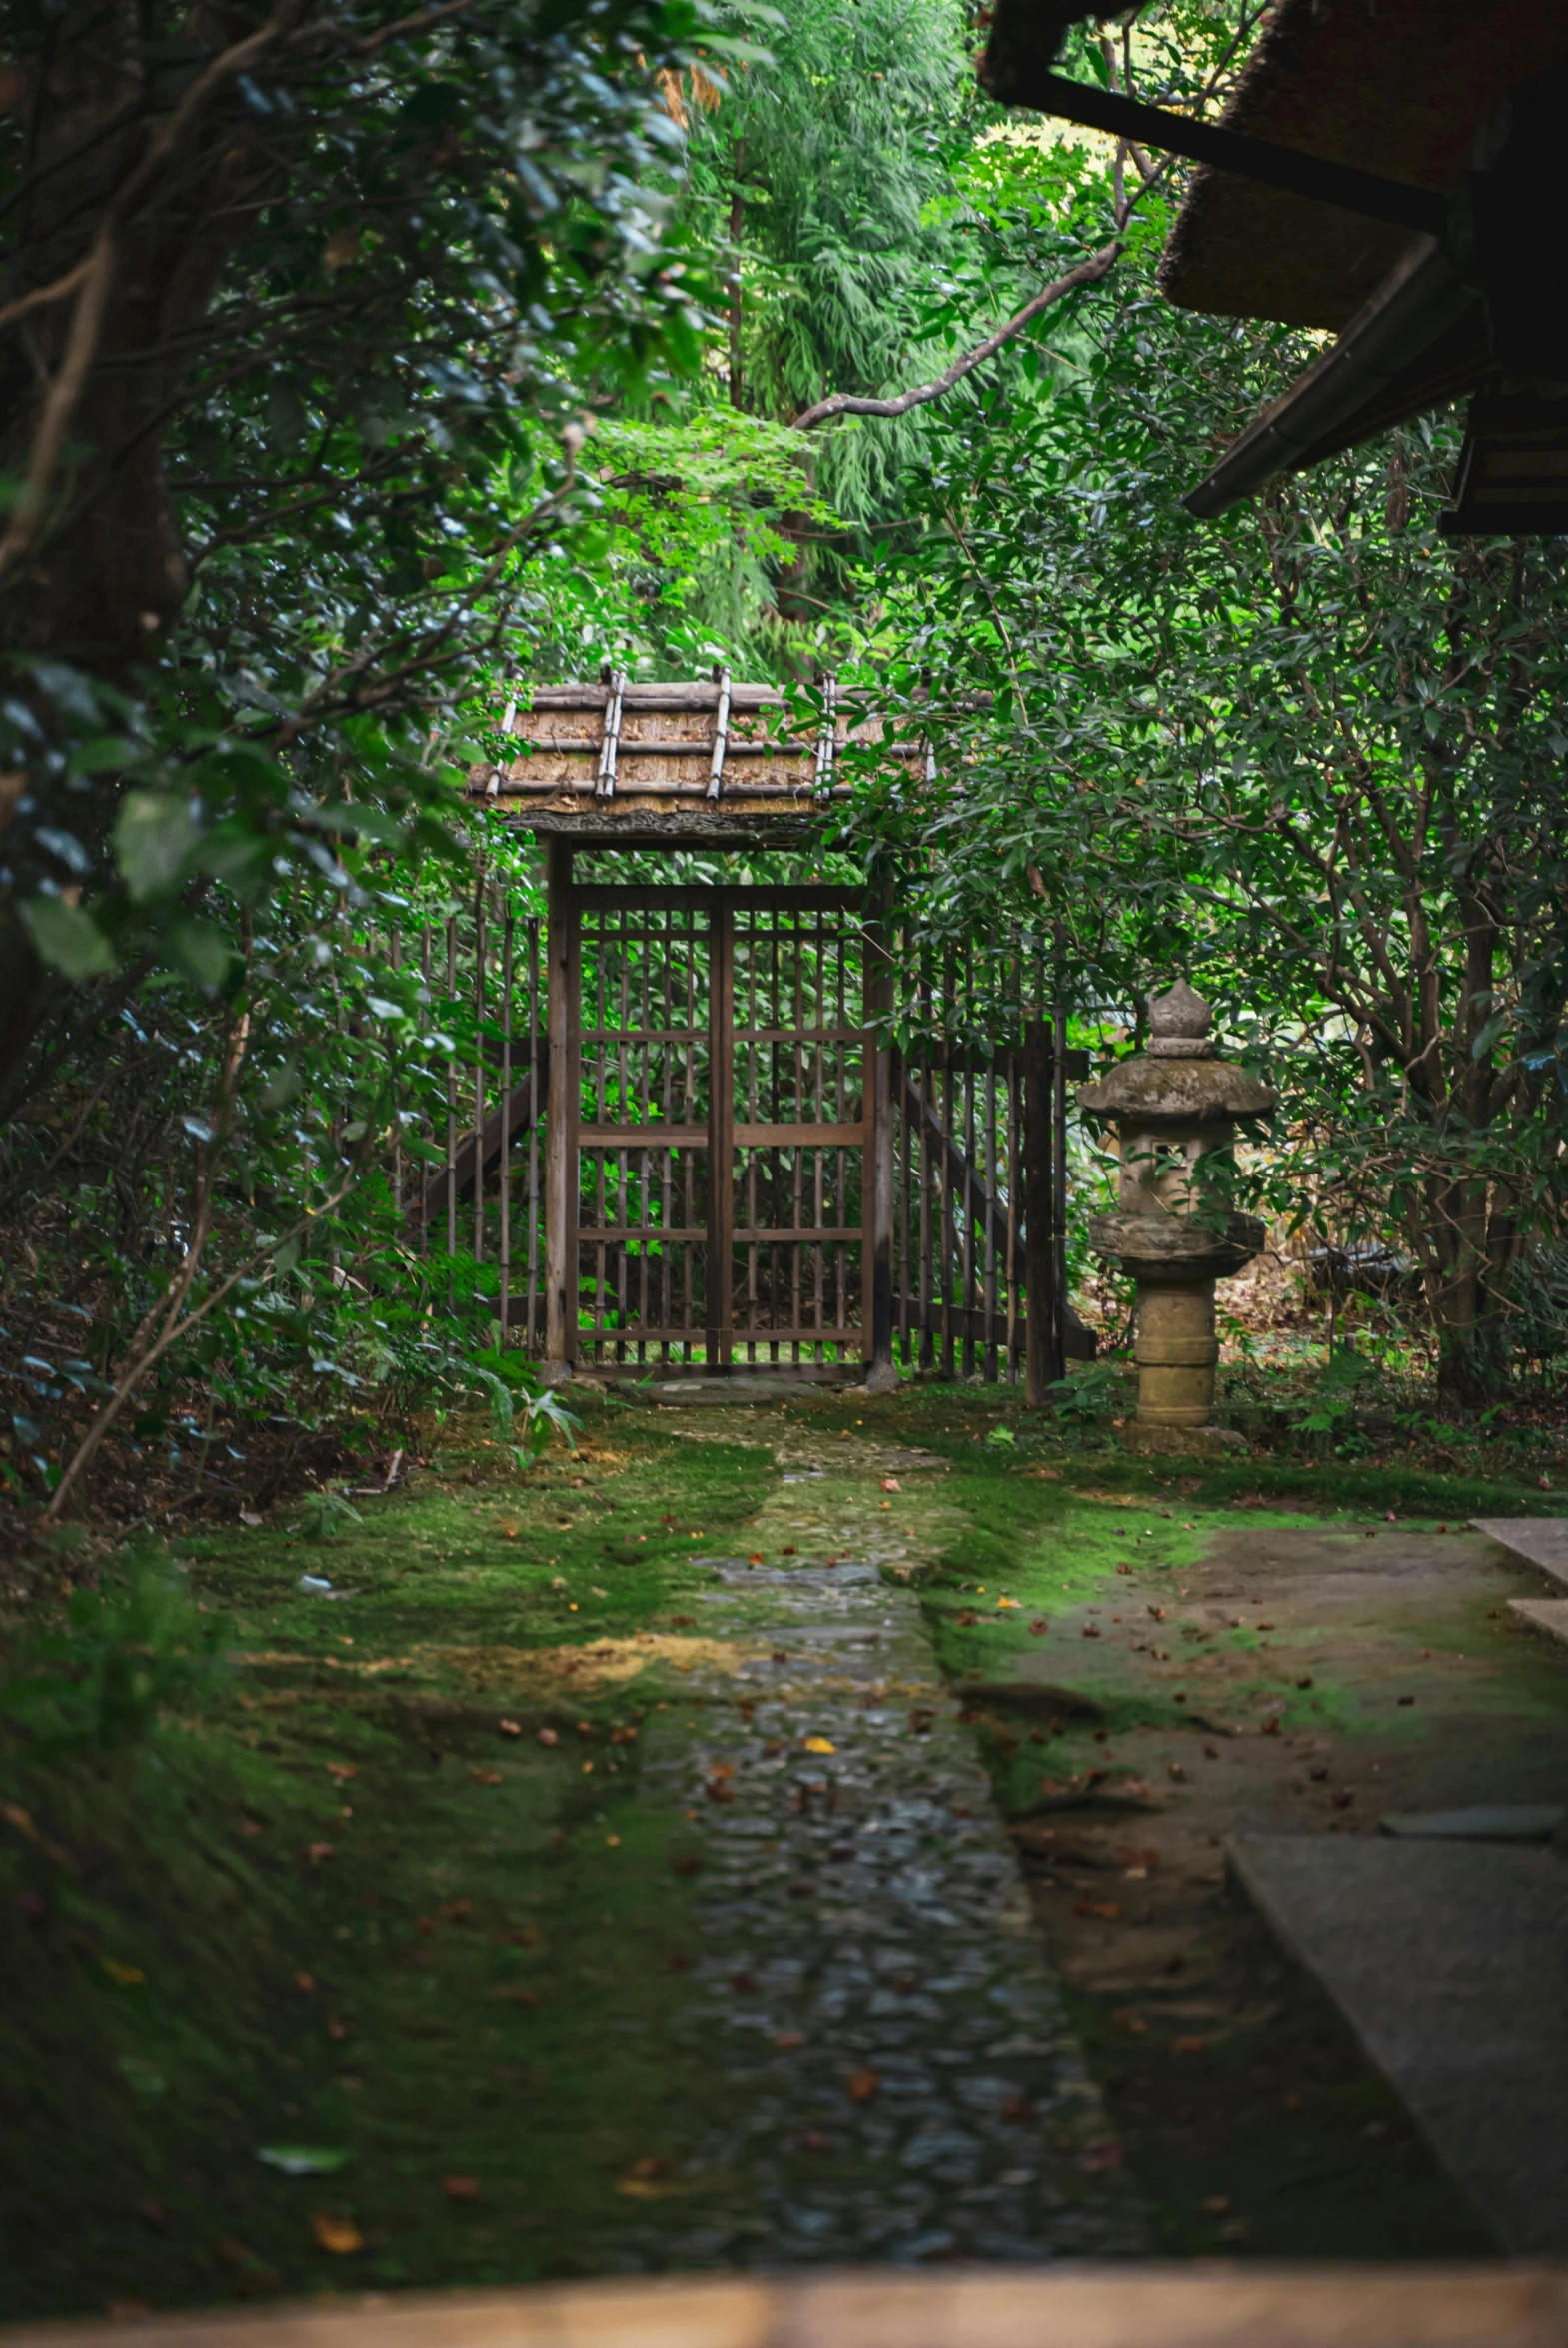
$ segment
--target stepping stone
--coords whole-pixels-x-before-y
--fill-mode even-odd
[[[1535,1843],[1549,1841],[1568,1818],[1568,1810],[1561,1806],[1537,1805],[1507,1807],[1491,1805],[1421,1813],[1389,1813],[1378,1819],[1379,1833],[1398,1839]]]
[[[1564,1588],[1568,1588],[1568,1518],[1480,1518],[1470,1520],[1473,1528],[1495,1541],[1517,1561],[1536,1567]]]
[[[1543,1600],[1514,1598],[1509,1601],[1510,1612],[1534,1627],[1568,1644],[1568,1600]]]
[[[766,1404],[844,1391],[843,1384],[826,1379],[807,1379],[796,1375],[783,1376],[738,1374],[730,1377],[675,1379],[646,1384],[639,1381],[618,1381],[617,1390],[623,1399],[680,1408],[714,1406],[731,1407],[752,1404]]]
[[[1568,1869],[1548,1852],[1477,1843],[1326,1836],[1238,1836],[1229,1852],[1234,1872],[1284,1947],[1319,1980],[1429,2139],[1439,2159],[1485,2215],[1506,2251],[1516,2256],[1568,2254],[1568,2003],[1562,1995],[1564,1949],[1568,1947]]]

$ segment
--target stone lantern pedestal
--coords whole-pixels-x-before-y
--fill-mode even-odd
[[[1183,981],[1150,1005],[1152,1038],[1147,1052],[1119,1064],[1104,1078],[1079,1090],[1079,1107],[1115,1128],[1120,1164],[1118,1211],[1091,1219],[1090,1237],[1095,1253],[1133,1278],[1136,1285],[1135,1355],[1139,1372],[1137,1416],[1123,1439],[1134,1450],[1190,1453],[1244,1447],[1240,1436],[1212,1424],[1218,1344],[1215,1329],[1215,1281],[1239,1271],[1265,1244],[1264,1225],[1255,1217],[1203,1207],[1199,1161],[1232,1142],[1237,1122],[1262,1117],[1274,1108],[1278,1096],[1237,1067],[1212,1057],[1209,1008]]]

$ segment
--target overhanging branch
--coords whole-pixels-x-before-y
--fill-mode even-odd
[[[956,360],[939,377],[888,400],[836,393],[812,406],[793,419],[794,429],[810,430],[843,414],[894,418],[939,398],[992,356],[1043,311],[1080,287],[1100,282],[1113,267],[1123,248],[1118,240],[1106,246],[1088,260],[1049,285],[982,342]]]

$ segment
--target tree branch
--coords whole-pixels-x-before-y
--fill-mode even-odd
[[[76,298],[61,364],[45,399],[26,474],[6,534],[0,542],[0,576],[30,549],[42,524],[57,460],[94,359],[118,257],[118,234],[219,87],[250,69],[289,28],[306,0],[283,0],[267,24],[214,57],[188,88],[171,114],[149,141],[144,154],[112,198],[76,276]]]
[[[1045,287],[1012,317],[933,380],[890,399],[873,399],[837,392],[793,418],[794,429],[810,430],[841,415],[861,415],[892,419],[939,398],[996,353],[1039,314],[1078,288],[1102,281],[1119,257],[1122,247],[1118,239],[1070,272]]]

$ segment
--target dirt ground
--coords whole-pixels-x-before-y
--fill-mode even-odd
[[[1157,2204],[1168,2249],[1232,2242],[1285,2254],[1323,2249],[1379,2255],[1485,2246],[1485,2230],[1456,2194],[1446,2207],[1418,2138],[1312,1985],[1290,1967],[1227,1878],[1225,1848],[1237,1832],[1376,1835],[1378,1818],[1393,1811],[1558,1801],[1568,1780],[1568,1657],[1509,1617],[1506,1600],[1534,1586],[1481,1537],[1463,1530],[1361,1525],[1332,1530],[1254,1521],[1215,1531],[1177,1575],[1130,1570],[1059,1618],[1063,1639],[1079,1641],[1074,1686],[1100,1694],[1107,1712],[1156,1688],[1193,1722],[1183,1734],[1138,1721],[1098,1746],[1107,1809],[1059,1807],[1013,1826],[1050,1955],[1074,1993],[1097,2070]],[[1046,1676],[1044,1656],[1025,1675]]]

